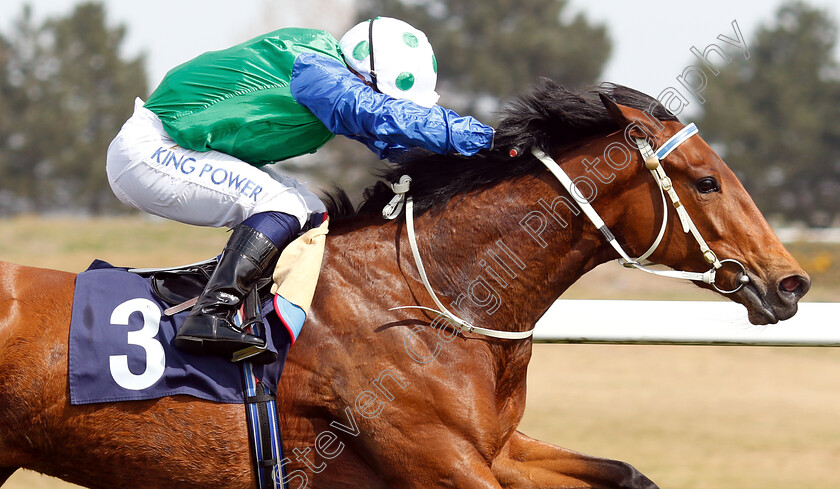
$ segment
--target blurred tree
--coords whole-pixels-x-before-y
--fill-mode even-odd
[[[40,29],[33,24],[31,8],[27,6],[18,20],[14,23],[11,37],[7,38],[0,34],[0,176],[0,214],[27,208],[27,204],[37,207],[39,201],[36,197],[43,192],[43,186],[36,175],[40,169],[39,165],[45,158],[41,145],[32,143],[32,136],[27,129],[31,123],[32,116],[31,109],[43,95],[37,87],[34,62],[40,55],[38,44]]]
[[[749,45],[750,57],[746,63],[733,63],[722,69],[718,77],[710,80],[704,95],[707,99],[700,122],[704,138],[719,145],[722,155],[737,172],[762,211],[771,216],[818,226],[836,225],[840,217],[840,67],[833,53],[838,34],[837,22],[825,11],[795,0],[780,7],[772,24],[761,27]]]
[[[442,90],[453,95],[446,105],[485,118],[491,117],[490,110],[498,108],[498,99],[505,99],[526,88],[542,75],[571,87],[593,83],[600,74],[610,53],[611,46],[605,25],[591,24],[582,13],[571,15],[568,10],[568,0],[376,0],[361,0],[360,21],[378,15],[400,18],[424,31],[428,36],[436,52],[439,65],[439,79]]]
[[[97,214],[110,209],[120,209],[121,205],[111,193],[105,176],[105,155],[109,143],[124,121],[131,115],[133,97],[146,95],[147,85],[143,56],[124,61],[119,50],[126,34],[123,26],[112,28],[107,25],[104,7],[98,3],[81,3],[67,17],[51,19],[38,26],[33,22],[31,8],[27,5],[9,37],[0,35],[0,172],[0,213],[28,210],[36,211],[78,209]]]

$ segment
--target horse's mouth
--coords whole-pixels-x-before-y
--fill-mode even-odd
[[[751,324],[758,325],[776,324],[779,320],[772,307],[766,304],[761,295],[753,284],[751,283],[744,286],[737,294],[739,300],[746,308],[748,312],[748,317]]]
[[[733,295],[733,299],[745,306],[748,312],[749,321],[755,325],[775,324],[780,321],[788,319],[795,315],[798,309],[798,301],[807,289],[796,293],[779,291],[776,287],[768,287],[756,276],[749,274],[751,281]]]

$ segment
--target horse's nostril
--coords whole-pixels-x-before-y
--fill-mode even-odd
[[[804,295],[810,285],[808,280],[799,276],[790,276],[779,282],[779,290],[782,292],[790,293],[798,295]]]

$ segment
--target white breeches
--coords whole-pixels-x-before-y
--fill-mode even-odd
[[[278,179],[232,156],[216,151],[199,152],[181,148],[166,133],[160,120],[154,113],[143,107],[143,100],[136,99],[134,114],[125,124],[108,148],[106,169],[110,185],[116,195],[122,202],[149,213],[188,224],[218,227],[234,227],[252,215],[268,211],[284,212],[299,218],[302,227],[312,214],[325,212],[324,204],[293,177],[283,176]]]

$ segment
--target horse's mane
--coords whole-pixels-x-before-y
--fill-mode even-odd
[[[326,194],[327,208],[332,222],[357,216],[379,213],[394,194],[386,182],[397,182],[402,175],[409,175],[412,179],[410,193],[413,198],[416,212],[420,213],[448,202],[453,196],[515,177],[539,172],[543,168],[530,153],[531,148],[553,148],[571,145],[594,137],[603,136],[620,129],[599,98],[602,93],[619,104],[646,111],[661,120],[678,120],[655,99],[637,90],[615,84],[606,84],[579,91],[572,91],[548,79],[541,79],[529,92],[508,103],[502,111],[495,137],[495,145],[499,148],[519,148],[521,157],[511,158],[499,151],[484,151],[472,157],[457,155],[439,155],[420,150],[414,151],[401,161],[390,165],[377,176],[383,179],[365,190],[362,203],[356,211],[343,189],[337,188]]]

